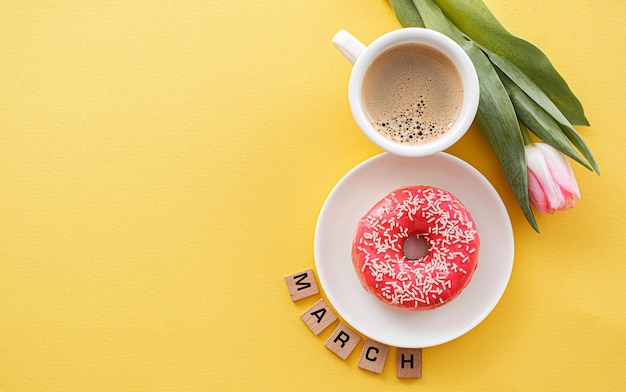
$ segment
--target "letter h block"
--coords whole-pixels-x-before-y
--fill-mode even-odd
[[[422,349],[420,348],[415,349],[401,348],[397,348],[397,378],[422,378]]]

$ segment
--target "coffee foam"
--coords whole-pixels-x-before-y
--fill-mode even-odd
[[[372,125],[384,136],[399,143],[414,144],[427,143],[440,137],[448,131],[458,118],[462,104],[463,96],[462,83],[458,72],[450,60],[437,50],[418,44],[408,44],[392,48],[381,55],[370,67],[366,74],[363,84],[363,103]]]
[[[428,111],[430,100],[423,96],[419,96],[420,100],[416,103],[412,103],[405,108],[399,107],[391,113],[388,117],[381,121],[372,122],[372,125],[383,135],[390,139],[400,143],[406,143],[413,144],[426,143],[435,140],[443,135],[452,127],[459,115],[448,117],[442,116],[440,119],[426,118],[424,114]]]

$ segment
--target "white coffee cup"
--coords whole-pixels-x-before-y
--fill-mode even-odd
[[[467,131],[473,122],[479,104],[479,83],[475,68],[469,57],[459,45],[448,37],[433,30],[421,28],[403,28],[385,34],[378,38],[367,47],[345,30],[341,30],[333,37],[332,42],[345,58],[353,64],[348,87],[349,102],[352,113],[358,125],[367,137],[378,146],[384,150],[396,155],[408,157],[428,156],[444,150],[456,143]],[[388,49],[398,45],[412,43],[427,45],[438,50],[451,60],[459,73],[463,88],[462,108],[454,124],[444,134],[432,141],[420,144],[407,144],[391,140],[376,130],[369,119],[364,107],[362,92],[363,80],[366,72],[374,60]]]

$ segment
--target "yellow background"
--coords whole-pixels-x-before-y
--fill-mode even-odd
[[[359,131],[349,112],[346,89],[351,65],[329,43],[335,32],[344,27],[366,43],[399,25],[386,0],[357,0],[273,1],[62,1],[4,2],[0,6],[0,392],[28,391],[429,390],[605,391],[626,389],[626,303],[622,286],[626,272],[624,180],[626,161],[624,151],[626,2],[622,0],[486,1],[508,30],[533,42],[547,54],[585,106],[592,127],[577,127],[601,164],[601,177],[574,165],[583,200],[572,211],[537,217],[542,233],[537,235],[526,223],[480,130],[476,127],[448,151],[472,164],[494,184],[509,210],[515,234],[515,263],[510,283],[500,303],[481,325],[455,341],[425,350],[422,380],[400,380],[395,377],[395,348],[381,376],[360,369],[356,365],[361,346],[344,362],[324,347],[330,328],[316,338],[298,317],[320,296],[291,303],[283,277],[314,266],[313,235],[318,212],[334,184],[355,165],[380,152]]]

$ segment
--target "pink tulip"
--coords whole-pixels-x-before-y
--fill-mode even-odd
[[[544,143],[533,143],[525,146],[525,150],[526,162],[528,170],[528,184],[530,200],[541,213],[553,213],[558,210],[566,210],[575,206],[575,198],[580,199],[580,194],[578,186],[572,170],[565,156],[557,150],[549,145]]]

